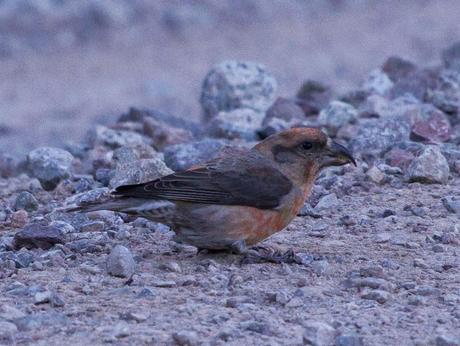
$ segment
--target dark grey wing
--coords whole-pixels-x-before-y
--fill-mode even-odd
[[[251,206],[263,209],[277,207],[283,197],[291,191],[292,187],[291,181],[277,169],[272,167],[265,158],[253,157],[240,158],[235,157],[220,161],[216,161],[185,171],[172,174],[147,183],[133,185],[119,186],[113,194],[120,196],[154,199],[163,199],[175,201],[210,204]]]

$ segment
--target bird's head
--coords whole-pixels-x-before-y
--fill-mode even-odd
[[[324,133],[320,129],[314,128],[301,127],[286,130],[268,137],[264,140],[256,145],[254,148],[277,163],[282,171],[292,176],[302,177],[316,175],[323,168],[331,166],[340,166],[349,163],[356,165],[354,158],[348,149],[332,140]]]

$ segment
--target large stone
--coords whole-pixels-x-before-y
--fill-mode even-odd
[[[352,105],[339,101],[332,101],[327,107],[320,112],[318,119],[318,123],[323,126],[325,126],[329,134],[336,135],[337,131],[343,126],[356,120],[358,116],[358,112]]]
[[[306,119],[303,110],[292,100],[280,97],[279,97],[271,107],[267,111],[263,120],[261,129],[258,134],[264,138],[276,133],[300,124]]]
[[[309,321],[304,324],[304,331],[303,338],[304,344],[314,346],[333,345],[335,338],[337,334],[336,330],[331,325],[321,322],[313,321]]]
[[[407,78],[409,76],[414,73],[417,69],[416,65],[413,63],[400,57],[394,56],[388,58],[385,62],[382,67],[383,72],[385,72],[389,77],[391,81],[396,82],[401,79]]]
[[[440,145],[440,149],[442,153],[446,158],[449,164],[451,171],[456,171],[456,165],[460,160],[460,146],[450,143],[444,143]]]
[[[386,151],[400,142],[403,142],[409,140],[410,130],[410,122],[407,118],[399,116],[391,116],[380,119],[364,119],[360,121],[356,135],[351,142],[351,146],[354,152],[358,152],[372,154],[379,154]]]
[[[445,114],[431,105],[422,105],[413,120],[411,134],[411,139],[436,143],[448,141],[451,136],[451,126],[449,120]]]
[[[390,95],[391,98],[395,98],[409,94],[415,97],[419,100],[424,100],[426,96],[428,90],[435,84],[437,76],[438,71],[435,69],[425,69],[417,70],[406,77],[398,79],[391,90]]]
[[[144,183],[161,177],[173,173],[173,171],[167,167],[163,160],[158,157],[157,158],[147,159],[143,159],[124,163],[117,166],[114,177],[110,181],[110,187],[114,188],[123,185]]]
[[[380,69],[376,69],[371,72],[366,79],[363,84],[362,89],[372,94],[376,94],[384,96],[384,95],[388,95],[390,91],[394,84],[385,72]]]
[[[411,151],[398,148],[393,148],[385,154],[385,160],[390,166],[397,167],[401,168],[404,172],[407,169],[415,157],[415,156]]]
[[[112,159],[118,164],[123,164],[135,161],[142,159],[149,159],[154,158],[159,156],[159,153],[149,145],[137,145],[133,146],[127,146],[121,147],[113,151]]]
[[[427,100],[433,103],[437,107],[445,112],[450,113],[454,113],[458,116],[460,108],[460,71],[450,70],[443,70],[439,75],[436,81],[436,84],[427,91]]]
[[[34,211],[38,209],[38,202],[34,196],[34,195],[27,191],[24,191],[17,195],[14,205],[14,209],[17,210],[25,210],[29,212],[30,212]]]
[[[213,139],[203,139],[205,140],[196,141],[184,144],[171,145],[164,149],[164,158],[167,166],[175,171],[180,171],[189,168],[193,165],[213,159],[217,157],[226,144],[225,140]]]
[[[49,147],[41,147],[30,152],[27,157],[27,163],[31,174],[39,180],[44,189],[51,190],[55,188],[59,183],[62,180],[69,177],[73,160],[73,156],[68,152],[62,149]]]
[[[5,344],[9,344],[11,345],[16,343],[14,342],[13,342],[15,335],[18,331],[18,329],[15,324],[10,322],[4,321],[0,321],[0,343],[6,342]]]
[[[442,154],[439,148],[435,146],[427,146],[418,157],[415,158],[407,170],[407,177],[410,182],[435,183],[439,183],[444,184],[448,182],[449,174],[449,166],[447,160]]]
[[[163,122],[157,120],[151,117],[147,117],[143,119],[143,130],[144,134],[152,140],[152,145],[156,148],[160,150],[166,146],[176,144],[184,143],[188,141],[192,140],[193,136],[192,132],[186,129],[171,126]]]
[[[145,137],[138,133],[129,131],[111,129],[100,125],[88,133],[87,140],[89,145],[93,147],[100,145],[110,147],[108,148],[115,149],[124,146],[132,146],[145,144],[149,144],[149,139]]]
[[[106,261],[107,271],[110,275],[126,278],[130,278],[134,274],[136,265],[132,254],[129,249],[121,245],[118,245],[113,248]]]
[[[30,249],[35,248],[48,249],[57,244],[63,244],[65,241],[64,235],[61,230],[55,227],[38,224],[30,224],[20,231],[15,234],[14,239],[14,246],[17,250],[23,247]]]
[[[211,136],[230,139],[241,139],[251,141],[258,139],[256,131],[261,127],[264,116],[264,114],[248,108],[240,108],[226,112],[223,111],[218,113],[209,123],[208,130]]]
[[[229,60],[221,63],[212,68],[205,78],[202,88],[201,99],[201,103],[205,118],[208,119],[214,116],[221,111],[230,111],[239,108],[249,108],[259,112],[265,112],[274,100],[277,83],[274,77],[268,72],[264,66],[253,62],[246,62]]]
[[[449,212],[460,215],[460,196],[445,196],[447,197],[443,197],[442,200],[444,206]]]
[[[327,106],[333,97],[333,93],[331,88],[317,81],[308,80],[303,83],[296,96],[297,96],[296,102],[303,110],[305,115],[315,115],[319,113],[321,109]]]

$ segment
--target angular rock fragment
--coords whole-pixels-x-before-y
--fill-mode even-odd
[[[132,277],[135,271],[135,262],[133,257],[129,249],[121,245],[118,245],[113,248],[106,261],[107,271],[109,274],[114,276],[128,278]]]
[[[317,81],[307,80],[303,84],[297,93],[296,97],[297,97],[296,101],[298,105],[302,108],[306,116],[315,115],[319,113],[331,100],[333,95],[331,88]]]
[[[335,136],[338,130],[343,126],[354,121],[358,117],[358,113],[356,109],[351,105],[340,101],[332,101],[326,108],[321,111],[318,117],[318,123],[323,126],[325,126],[327,130],[330,135]]]
[[[222,111],[213,117],[208,126],[208,131],[212,137],[231,139],[241,139],[249,141],[253,141],[257,139],[257,130],[261,127],[264,116],[264,114],[248,108],[239,108],[226,112]]]
[[[71,166],[74,158],[70,153],[62,149],[47,147],[41,147],[30,152],[27,157],[27,161],[28,167],[33,177],[36,177],[40,182],[45,190],[51,190],[55,188],[61,180],[69,177],[71,173]]]
[[[221,111],[230,111],[239,108],[249,108],[259,112],[265,112],[274,100],[275,92],[277,88],[277,83],[274,77],[268,72],[264,66],[253,62],[248,62],[229,60],[221,63],[213,67],[207,75],[203,83],[201,97],[200,101],[203,109],[205,119],[209,119]]]
[[[217,139],[203,139],[203,140],[169,146],[164,149],[164,156],[166,165],[175,171],[185,170],[193,165],[216,158],[227,143],[223,140]]]
[[[14,245],[17,250],[23,247],[30,249],[35,248],[40,248],[46,250],[50,248],[56,244],[61,244],[65,243],[65,239],[63,233],[57,228],[52,226],[48,226],[39,224],[30,224],[20,231],[15,234],[14,239]]]
[[[439,148],[435,146],[427,146],[420,155],[413,160],[407,170],[407,178],[410,182],[433,183],[438,183],[443,184],[447,183],[449,176],[449,166],[447,160],[442,154]]]
[[[263,120],[259,135],[264,138],[276,133],[300,124],[305,120],[305,116],[303,110],[293,101],[285,98],[279,97],[271,107],[267,111]]]

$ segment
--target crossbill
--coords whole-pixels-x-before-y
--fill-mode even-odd
[[[81,206],[77,209],[87,212],[99,210],[111,210],[135,215],[168,225],[176,234],[176,241],[193,245],[200,249],[221,250],[229,250],[243,254],[247,249],[285,228],[298,213],[308,197],[316,178],[321,170],[330,166],[338,166],[350,163],[356,164],[350,152],[343,146],[333,141],[319,129],[302,127],[290,129],[268,137],[247,151],[226,155],[186,170],[174,173],[146,183],[121,186],[115,189],[110,200],[100,204]]]

